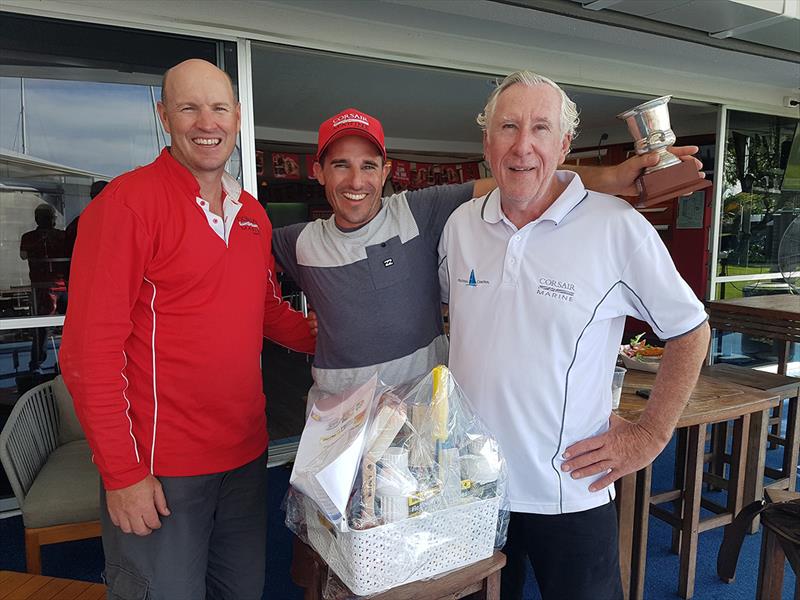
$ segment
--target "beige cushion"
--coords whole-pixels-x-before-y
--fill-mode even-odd
[[[88,444],[85,440],[77,440],[61,446],[54,451],[36,478],[23,502],[22,511],[25,528],[45,527],[60,524],[99,520],[99,475],[95,466],[91,461],[91,454]]]
[[[52,381],[52,386],[60,419],[59,436],[58,443],[61,445],[78,440],[85,439],[85,435],[76,415],[72,398],[65,384],[61,375],[59,375]]]

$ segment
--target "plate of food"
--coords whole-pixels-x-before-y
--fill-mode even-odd
[[[657,372],[663,353],[664,348],[650,345],[644,338],[645,333],[641,333],[630,340],[629,344],[621,345],[619,353],[622,361],[626,368],[656,373]]]

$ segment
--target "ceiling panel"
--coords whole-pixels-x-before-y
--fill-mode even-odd
[[[292,50],[265,44],[252,44],[255,126],[277,132],[288,130],[307,133],[305,139],[313,139],[319,124],[326,118],[346,108],[355,107],[381,119],[387,138],[480,144],[481,133],[474,119],[494,86],[494,78],[420,67],[313,52]],[[627,142],[626,126],[614,117],[648,98],[642,96],[564,87],[580,109],[582,137],[575,147],[596,145],[595,131],[604,131]],[[673,101],[670,105],[674,123],[706,119],[706,132],[713,132],[716,119],[716,106]],[[399,148],[414,151],[413,147]]]
[[[777,47],[800,53],[800,20],[792,19],[771,25],[754,31],[739,34],[735,37],[748,41],[768,46]],[[798,81],[798,86],[800,86],[800,77]]]
[[[692,2],[684,4],[660,12],[654,17],[663,22],[708,32],[718,32],[750,24],[770,17],[774,17],[776,13],[725,0],[696,0]]]
[[[691,3],[694,0],[623,0],[609,6],[609,9],[633,15],[642,16],[649,16],[663,10],[668,9],[683,4]],[[583,5],[590,4],[596,0],[570,0]]]
[[[782,0],[756,6],[730,0],[625,0],[611,4],[603,9],[606,13],[617,12],[648,19],[662,23],[709,33],[717,33],[760,22],[780,15],[783,8]],[[736,33],[733,38],[800,53],[800,15],[796,14],[794,18],[771,24],[750,32]],[[569,0],[584,6],[591,4],[595,0]],[[796,4],[799,0],[785,0]]]

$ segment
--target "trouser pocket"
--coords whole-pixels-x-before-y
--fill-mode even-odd
[[[129,570],[114,564],[108,564],[106,568],[105,575],[109,593],[109,600],[147,600],[149,597],[149,584],[146,579],[134,573]]]

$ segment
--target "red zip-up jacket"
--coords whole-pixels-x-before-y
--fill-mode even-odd
[[[271,224],[259,203],[226,176],[227,194],[240,193],[241,206],[230,229],[228,244],[212,230],[199,200],[199,185],[191,173],[164,150],[155,162],[114,179],[81,215],[71,271],[68,308],[60,354],[61,369],[106,489],[120,489],[138,482],[148,475],[185,476],[222,472],[246,464],[264,452],[268,443],[260,363],[262,336],[298,351],[313,353],[315,341],[303,316],[281,299],[271,252]]]

